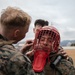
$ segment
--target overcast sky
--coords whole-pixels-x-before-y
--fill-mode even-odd
[[[61,41],[64,40],[75,40],[75,0],[0,0],[0,10],[1,12],[3,8],[4,9],[8,6],[15,6],[20,8],[26,12],[31,15],[32,19],[31,25],[28,33],[27,34],[26,38],[22,40],[31,39],[35,38],[34,37],[33,29],[34,25],[33,25],[35,20],[37,19],[41,19],[48,20],[50,25],[52,22],[52,25],[56,27],[59,31],[61,36]]]

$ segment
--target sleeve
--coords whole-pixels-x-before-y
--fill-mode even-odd
[[[27,57],[21,54],[16,54],[18,55],[13,56],[9,61],[6,66],[6,67],[8,74],[9,75],[35,75],[33,70],[32,69],[31,63]]]
[[[66,60],[67,59],[62,59],[55,67],[61,74],[62,75],[75,75],[75,69],[72,63],[71,62]]]
[[[67,60],[69,61],[74,65],[73,61],[74,60],[70,57],[69,56]]]

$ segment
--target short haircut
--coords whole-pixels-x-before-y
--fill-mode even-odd
[[[4,9],[1,15],[0,20],[1,25],[6,27],[6,28],[19,27],[23,27],[30,24],[31,20],[31,18],[27,13],[20,9],[15,7],[6,7],[8,8]]]
[[[49,22],[42,19],[37,19],[34,24],[35,28],[37,24],[38,25],[39,25],[43,27],[44,26],[48,26]]]

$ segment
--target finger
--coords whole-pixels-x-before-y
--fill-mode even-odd
[[[62,52],[65,50],[61,49],[58,51]]]
[[[25,44],[32,43],[33,43],[33,40],[26,40]]]

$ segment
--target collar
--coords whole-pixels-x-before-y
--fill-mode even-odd
[[[11,44],[13,44],[14,41],[12,40],[8,41],[10,40],[8,40],[0,34],[0,46]]]

